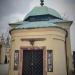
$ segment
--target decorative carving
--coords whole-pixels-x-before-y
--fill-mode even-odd
[[[29,41],[32,46],[34,45],[35,41],[44,41],[46,39],[44,38],[25,38],[24,40],[24,38],[20,40],[25,41]]]

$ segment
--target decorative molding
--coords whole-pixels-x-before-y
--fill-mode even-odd
[[[44,38],[22,38],[21,41],[43,41],[47,39]]]
[[[65,42],[65,40],[57,38],[52,38],[55,40],[57,40]]]
[[[19,48],[21,48],[19,55],[20,53],[19,58],[19,68],[18,75],[22,75],[22,69],[23,57],[23,50],[27,49],[25,50],[29,49],[27,50],[32,50],[32,46],[24,46]],[[34,50],[38,49],[43,50],[43,75],[47,75],[47,73],[46,66],[47,68],[46,63],[46,47],[44,46],[40,47],[34,46]]]

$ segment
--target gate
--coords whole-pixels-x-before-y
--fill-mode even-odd
[[[22,71],[22,75],[43,75],[43,50],[39,49],[37,50],[23,50],[23,58]]]

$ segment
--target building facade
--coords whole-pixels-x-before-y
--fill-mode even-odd
[[[74,72],[75,74],[75,51],[73,51],[73,60]]]
[[[7,39],[5,39],[3,33],[0,37],[0,64],[7,64],[9,61],[9,57],[10,45],[10,38],[8,36]]]
[[[2,43],[0,41],[0,64],[1,62],[1,55]]]
[[[32,11],[27,14],[25,18],[22,22],[13,23],[9,24],[12,28],[10,31],[11,37],[11,46],[10,55],[10,59],[9,64],[10,62],[9,69],[9,75],[70,75],[72,68],[72,59],[70,43],[70,27],[72,23],[72,21],[68,21],[63,19],[58,12],[53,9],[47,7],[42,5],[43,6],[35,7],[32,10]]]
[[[5,41],[3,35],[0,37],[0,64],[4,64],[5,62],[5,58],[6,50]]]

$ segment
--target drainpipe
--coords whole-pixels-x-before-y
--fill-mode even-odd
[[[66,41],[66,40],[68,36],[68,32],[66,30],[65,41],[65,49],[66,61],[66,65],[67,75],[68,75],[68,61],[67,52]]]

